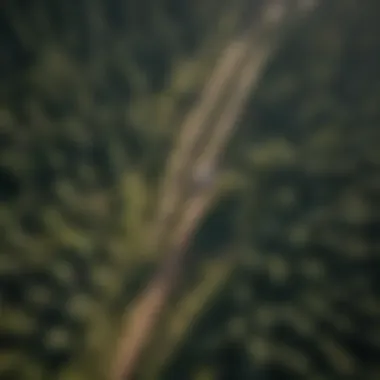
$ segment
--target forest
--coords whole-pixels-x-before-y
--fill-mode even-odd
[[[3,380],[175,380],[296,379],[319,380],[380,380],[380,245],[379,222],[380,162],[380,50],[379,1],[287,0],[75,0],[2,0],[0,10],[0,375]]]

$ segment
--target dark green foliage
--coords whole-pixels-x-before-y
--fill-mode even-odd
[[[378,64],[380,43],[374,31],[377,24],[369,9],[374,3],[351,14],[344,6],[330,5],[321,9],[309,26],[295,30],[292,37],[280,50],[276,59],[268,69],[230,149],[229,158],[247,180],[246,200],[243,204],[245,219],[244,235],[239,242],[248,251],[243,254],[241,266],[230,285],[236,292],[235,302],[225,296],[218,307],[213,307],[204,318],[203,326],[195,327],[195,335],[179,356],[178,362],[188,354],[192,359],[179,375],[175,371],[172,378],[185,378],[197,362],[200,368],[217,366],[219,375],[206,375],[211,379],[224,377],[220,374],[234,372],[235,378],[296,379],[378,378],[380,371],[377,359],[380,351],[379,328],[379,240],[376,233],[378,218],[374,193],[378,191],[379,169],[378,113],[379,85],[375,68]],[[230,332],[232,309],[239,329]],[[194,355],[208,339],[210,346],[199,356]],[[220,359],[227,350],[229,359]],[[241,359],[238,365],[234,359],[236,355]],[[221,308],[226,318],[220,318]],[[238,375],[243,369],[246,375]],[[248,354],[249,364],[244,359]]]
[[[6,379],[102,379],[122,309],[148,280],[159,259],[146,251],[146,221],[155,206],[157,184],[188,99],[198,93],[209,66],[209,57],[201,51],[207,38],[219,46],[222,32],[215,34],[217,24],[228,12],[245,4],[214,1],[41,1],[7,1],[0,10],[0,232],[1,339],[0,376]],[[296,28],[269,65],[227,152],[225,163],[242,182],[206,219],[192,249],[198,260],[203,255],[211,262],[204,273],[193,268],[185,287],[184,304],[198,282],[196,301],[202,306],[187,314],[174,309],[168,321],[183,317],[184,332],[169,345],[160,376],[164,379],[379,379],[380,342],[380,270],[377,202],[380,156],[378,132],[380,88],[377,72],[380,62],[378,2],[374,0],[356,5],[351,2],[327,2],[307,24]],[[239,262],[232,274],[221,264],[230,245]],[[189,67],[187,59],[201,63]]]

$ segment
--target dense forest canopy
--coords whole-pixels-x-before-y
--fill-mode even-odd
[[[118,335],[121,317],[155,272],[166,252],[152,248],[147,226],[161,197],[159,189],[184,116],[195,103],[227,39],[247,29],[241,14],[257,14],[264,1],[117,0],[35,1],[3,0],[0,10],[0,285],[0,377],[12,380],[67,379],[103,379]],[[185,273],[137,370],[141,379],[380,379],[380,268],[377,199],[380,183],[379,123],[380,80],[379,1],[341,1],[321,1],[316,10],[288,28],[266,66],[223,153],[222,164],[216,173],[221,187],[190,243]]]

